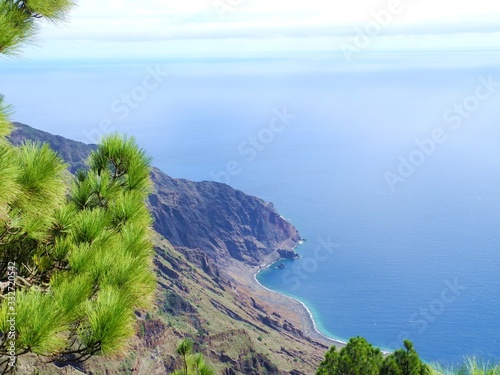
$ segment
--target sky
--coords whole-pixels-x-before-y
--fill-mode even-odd
[[[27,48],[23,56],[32,59],[79,59],[200,57],[259,56],[288,53],[345,53],[352,49],[393,50],[479,50],[491,50],[500,47],[500,3],[489,0],[476,0],[472,2],[445,0],[355,0],[344,1],[306,0],[79,0],[71,13],[67,24],[42,24],[36,47]]]

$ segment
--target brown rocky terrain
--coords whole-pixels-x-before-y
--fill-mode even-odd
[[[196,344],[195,349],[204,353],[215,366],[218,374],[313,374],[330,342],[315,334],[299,303],[264,289],[255,282],[254,275],[259,266],[281,256],[294,257],[293,249],[300,239],[297,230],[280,216],[271,204],[233,189],[226,185],[213,182],[196,182],[171,178],[157,169],[153,169],[151,175],[154,186],[149,202],[154,221],[156,253],[154,261],[158,282],[156,303],[147,311],[137,312],[137,334],[131,342],[127,354],[113,358],[93,358],[82,365],[45,363],[43,358],[30,357],[20,360],[20,365],[28,375],[37,370],[41,374],[168,374],[176,367],[175,347],[181,338],[192,337]],[[83,161],[94,147],[51,135],[20,124],[16,124],[16,129],[10,140],[17,145],[25,139],[39,140],[49,143],[70,164],[72,172],[85,165]]]
[[[171,178],[157,169],[153,169],[151,175],[154,186],[154,190],[149,199],[155,230],[169,240],[173,246],[200,250],[219,265],[226,264],[231,260],[236,260],[252,266],[260,264],[268,255],[277,250],[285,251],[293,249],[300,239],[298,232],[292,225],[282,219],[271,204],[233,189],[227,185],[210,181],[197,182]]]

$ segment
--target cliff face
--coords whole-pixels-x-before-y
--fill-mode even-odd
[[[175,347],[181,337],[191,337],[196,343],[196,350],[203,352],[211,362],[215,364],[219,374],[231,375],[290,374],[313,374],[327,348],[323,342],[318,342],[305,337],[301,331],[302,321],[292,306],[269,304],[277,298],[264,291],[257,291],[253,282],[253,265],[257,265],[269,254],[291,257],[295,255],[293,249],[299,239],[298,231],[280,216],[271,204],[233,189],[227,185],[211,182],[195,182],[170,178],[158,169],[153,169],[151,176],[154,186],[149,202],[154,221],[155,235],[155,270],[158,282],[157,299],[147,312],[138,312],[138,333],[131,342],[131,349],[124,357],[111,359],[97,357],[82,365],[67,366],[63,370],[34,357],[26,362],[26,373],[32,373],[34,368],[45,374],[77,373],[75,367],[84,373],[116,375],[126,373],[158,375],[172,372],[176,366]],[[84,160],[95,147],[42,132],[21,124],[16,124],[16,129],[9,139],[16,145],[27,139],[46,142],[61,155],[73,171],[84,166]],[[228,271],[230,264],[237,273]]]
[[[253,266],[261,263],[266,256],[277,250],[289,250],[295,246],[300,239],[298,232],[291,224],[282,219],[271,204],[233,189],[227,185],[208,181],[196,182],[180,179],[172,179],[157,169],[153,169],[152,176],[155,188],[149,199],[154,219],[155,230],[166,238],[176,247],[185,247],[193,249],[201,249],[220,264],[231,258]]]

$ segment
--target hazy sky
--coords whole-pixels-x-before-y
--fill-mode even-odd
[[[305,51],[338,52],[350,46],[374,49],[412,49],[416,48],[459,49],[465,48],[494,49],[500,45],[500,3],[487,0],[464,1],[440,0],[352,0],[336,1],[314,0],[85,0],[80,0],[71,15],[69,23],[60,25],[44,25],[39,40],[39,48],[27,50],[25,56],[33,58],[130,57],[223,56],[266,54],[281,52],[299,53]],[[369,42],[359,37],[363,34],[369,34]]]

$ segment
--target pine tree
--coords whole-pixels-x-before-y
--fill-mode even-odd
[[[33,41],[39,27],[40,21],[45,20],[52,22],[59,22],[64,20],[74,3],[70,0],[0,0],[0,54],[18,54],[22,45]]]
[[[430,367],[423,363],[414,349],[412,342],[408,340],[404,340],[404,349],[400,349],[385,358],[381,371],[381,375],[429,375],[432,373]]]
[[[324,359],[317,370],[316,375],[331,375],[339,373],[339,359],[340,355],[335,346],[332,346],[327,352]]]
[[[389,355],[384,359],[380,350],[374,347],[361,337],[357,337],[350,339],[346,346],[339,351],[334,346],[325,354],[325,358],[321,363],[315,375],[419,375],[429,375],[433,374],[432,369],[421,361],[411,342],[407,340],[403,341],[405,349],[400,349]]]
[[[188,339],[181,340],[176,349],[176,353],[181,357],[182,363],[182,369],[176,371],[171,375],[214,375],[215,373],[211,366],[206,363],[204,356],[200,353],[192,353],[194,345],[193,340]]]
[[[316,373],[318,375],[378,375],[382,364],[383,358],[381,351],[375,348],[362,337],[350,338],[346,346],[337,352],[334,346],[325,354],[325,359],[320,365]]]
[[[135,331],[135,310],[150,306],[156,283],[152,267],[151,218],[145,203],[150,188],[149,171],[150,160],[133,139],[116,135],[104,139],[98,149],[89,157],[87,169],[78,173],[70,187],[67,183],[69,174],[61,158],[46,145],[28,142],[19,147],[12,146],[6,139],[12,128],[9,119],[10,108],[4,104],[4,97],[0,98],[0,373],[12,372],[19,356],[28,353],[36,353],[54,361],[84,361],[95,355],[106,355],[120,352],[126,349],[128,340]],[[32,40],[41,19],[57,22],[64,18],[72,4],[69,0],[0,0],[0,55],[17,53],[22,44]]]
[[[63,174],[64,165],[48,146],[34,144],[29,142],[17,149],[5,143],[1,146],[15,157],[9,159],[2,157],[1,161],[10,160],[12,168],[0,168],[0,174],[11,176],[1,181],[8,181],[18,193],[10,196],[2,191],[0,229],[1,281],[12,288],[4,289],[0,306],[0,354],[8,356],[11,343],[8,333],[13,325],[15,329],[15,357],[30,352],[48,356],[57,361],[84,361],[94,355],[116,353],[125,348],[128,339],[135,331],[134,309],[149,307],[155,287],[155,280],[151,265],[152,249],[150,230],[151,220],[145,201],[149,190],[149,160],[132,138],[124,138],[116,135],[105,139],[99,149],[90,156],[88,170],[79,172],[67,200]],[[9,284],[9,271],[15,270],[15,284]],[[16,312],[14,325],[10,323],[11,312]],[[15,305],[9,304],[8,296],[15,296]]]

